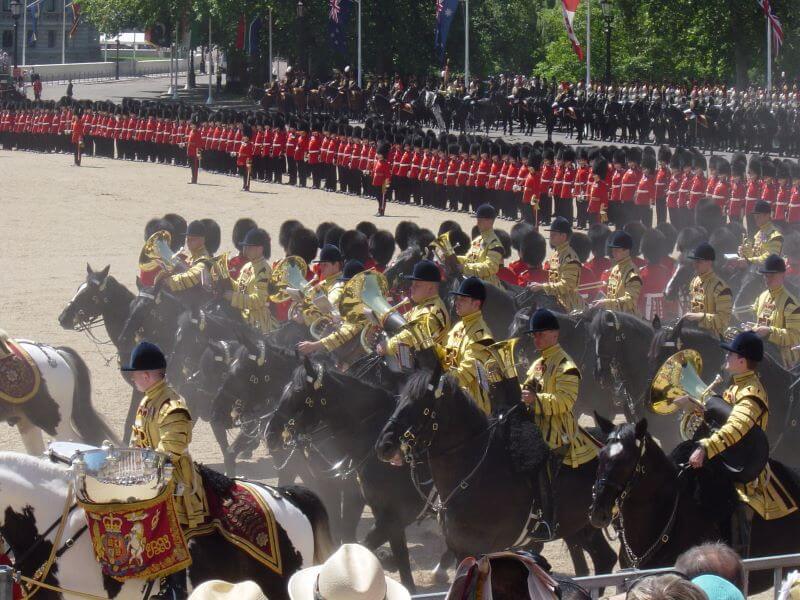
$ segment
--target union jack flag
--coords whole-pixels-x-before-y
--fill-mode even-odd
[[[773,10],[770,0],[756,0],[763,11],[770,24],[772,31],[772,39],[775,52],[777,54],[781,47],[783,42],[783,30],[780,22]]]

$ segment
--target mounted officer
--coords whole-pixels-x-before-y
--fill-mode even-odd
[[[522,385],[522,400],[527,406],[545,441],[556,457],[563,458],[563,465],[570,468],[577,468],[597,457],[597,447],[579,427],[572,411],[577,398],[581,375],[577,366],[558,343],[560,325],[555,315],[547,309],[539,309],[531,316],[527,333],[531,335],[535,346],[541,355],[531,366]],[[545,541],[554,538],[555,530],[551,484],[557,474],[544,465],[539,471],[538,482],[541,517],[533,534],[536,540]]]
[[[248,231],[242,243],[242,253],[248,261],[242,269],[237,279],[231,282],[234,287],[233,291],[229,290],[224,293],[223,297],[235,308],[241,311],[241,315],[243,320],[261,333],[266,333],[275,328],[274,320],[269,308],[269,292],[268,285],[271,274],[271,268],[266,258],[270,244],[270,238],[266,231],[260,228],[255,228]]]
[[[487,415],[491,413],[491,407],[488,388],[488,381],[484,365],[491,356],[487,347],[493,343],[492,334],[483,318],[482,308],[486,298],[486,287],[480,279],[474,276],[464,279],[457,291],[449,293],[455,297],[455,310],[461,320],[455,324],[448,334],[440,355],[444,368],[456,377],[461,387],[470,394],[475,401]]]
[[[129,373],[136,389],[145,394],[137,410],[131,440],[132,447],[153,449],[168,455],[174,467],[175,490],[173,499],[177,517],[181,527],[190,529],[199,525],[209,516],[209,510],[201,477],[194,464],[188,449],[192,436],[192,419],[184,400],[168,386],[165,377],[167,364],[164,354],[156,345],[146,341],[138,344],[131,354],[130,363],[122,368],[123,372]],[[159,594],[152,597],[158,600],[181,600],[187,598],[186,571],[182,570],[168,576],[161,581]]]
[[[708,242],[703,242],[696,247],[689,257],[694,263],[695,270],[697,274],[690,284],[691,311],[683,316],[685,320],[697,322],[700,328],[708,330],[716,335],[721,335],[729,326],[732,310],[733,297],[729,286],[717,276],[713,269],[716,254],[714,249]]]
[[[500,283],[497,274],[503,260],[504,249],[501,241],[494,231],[494,223],[497,216],[496,209],[489,204],[480,205],[475,213],[479,234],[472,242],[470,248],[465,255],[455,257],[459,263],[453,266],[460,272],[467,276],[473,276],[479,278],[485,282],[500,287]]]
[[[740,267],[745,267],[753,263],[760,264],[771,254],[781,254],[783,243],[783,235],[775,226],[771,218],[771,207],[769,202],[760,199],[755,205],[753,212],[753,219],[756,230],[753,234],[746,238],[739,248],[739,258],[735,261]]]
[[[633,239],[629,234],[623,231],[615,231],[609,241],[609,245],[614,263],[609,276],[605,292],[605,298],[595,301],[593,306],[638,315],[638,300],[642,285],[638,270],[631,258],[631,250],[633,246]]]
[[[540,284],[534,283],[528,286],[534,291],[542,291],[548,295],[554,296],[567,313],[582,308],[584,302],[578,292],[582,264],[576,253],[569,243],[572,232],[572,225],[565,217],[557,217],[550,226],[550,245],[557,253],[549,260],[549,283]]]
[[[200,284],[202,280],[202,275],[206,267],[206,262],[210,258],[210,254],[206,248],[206,240],[207,232],[205,224],[199,220],[194,220],[187,226],[185,246],[177,255],[189,268],[183,272],[174,274],[166,278],[166,285],[172,291],[184,291]]]
[[[415,265],[412,275],[405,277],[412,282],[408,294],[415,306],[405,317],[408,324],[402,330],[393,336],[385,344],[380,344],[377,349],[378,354],[386,356],[397,356],[402,346],[406,346],[412,352],[419,350],[421,344],[427,341],[418,338],[414,332],[424,332],[436,343],[442,343],[450,327],[450,320],[448,311],[439,294],[439,288],[441,281],[441,272],[436,264],[428,260],[422,260]]]
[[[690,466],[698,470],[709,460],[712,466],[721,466],[712,460],[742,441],[754,427],[766,432],[769,410],[767,394],[757,374],[756,370],[764,355],[763,342],[752,330],[739,333],[730,343],[722,343],[721,347],[728,351],[725,368],[733,378],[733,383],[724,391],[723,400],[733,407],[724,423],[705,437],[697,441],[697,446],[688,459]],[[755,510],[765,521],[780,518],[797,510],[797,505],[775,475],[765,456],[762,460],[766,463],[758,476],[752,481],[734,483],[740,502],[733,519],[731,537],[735,548],[743,556],[747,555],[749,549],[751,521]],[[680,407],[690,407],[693,401],[685,395],[674,400]]]
[[[784,259],[776,254],[770,254],[758,270],[764,277],[767,289],[758,298],[755,304],[756,322],[755,333],[760,337],[776,345],[780,350],[784,365],[787,369],[791,369],[797,362],[800,355],[794,348],[800,343],[800,305],[795,297],[786,290],[784,283],[786,272],[786,265]]]

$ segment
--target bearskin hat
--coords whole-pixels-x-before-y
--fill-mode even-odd
[[[242,251],[242,243],[247,232],[257,227],[256,222],[250,218],[241,218],[234,224],[232,235],[232,241],[237,250]]]
[[[569,244],[576,253],[579,259],[582,263],[588,261],[591,251],[591,242],[586,234],[582,232],[574,232],[569,239]]]
[[[671,255],[674,250],[677,239],[678,233],[674,225],[667,222],[662,222],[655,228],[664,235],[665,247],[664,255],[667,256]]]
[[[398,248],[402,251],[406,250],[410,243],[412,236],[419,230],[419,226],[415,222],[407,220],[400,221],[396,227],[394,235]]]
[[[788,160],[784,160],[777,163],[776,175],[777,179],[791,179],[791,168],[792,162]]]
[[[574,149],[568,146],[564,148],[563,155],[563,160],[566,162],[574,162],[576,158],[576,153]]]
[[[332,222],[321,222],[317,227],[315,231],[318,241],[320,250],[324,244],[325,239],[327,233],[331,228],[336,226],[336,224]]]
[[[501,229],[495,229],[495,233],[500,241],[503,247],[503,258],[508,259],[511,255],[512,251],[512,247],[510,234],[506,231]]]
[[[146,223],[144,234],[144,241],[148,240],[152,235],[158,231],[165,231],[169,233],[172,238],[173,232],[173,228],[170,222],[163,218],[153,218]]]
[[[692,159],[692,165],[694,169],[700,169],[704,171],[707,169],[707,162],[705,157],[699,152],[694,152]]]
[[[333,245],[339,247],[340,239],[345,231],[342,227],[335,224],[326,230],[323,246],[328,244]]]
[[[376,225],[370,221],[361,221],[356,225],[355,229],[359,231],[364,234],[369,239],[378,229]]]
[[[746,171],[747,165],[746,161],[735,160],[734,159],[730,165],[731,175],[744,179],[746,175]]]
[[[551,148],[545,148],[542,154],[543,161],[544,160],[548,160],[553,161],[555,158],[555,153],[553,149]]]
[[[589,160],[590,148],[586,147],[582,147],[578,149],[577,154],[577,159],[580,160],[584,160],[588,161]]]
[[[456,221],[450,220],[445,220],[440,223],[438,230],[438,235],[441,235],[446,232],[451,231],[458,230],[462,230],[461,226]]]
[[[608,226],[602,223],[595,223],[588,228],[587,234],[590,239],[593,257],[603,257],[607,255],[607,241],[611,232]]]
[[[471,240],[464,230],[460,229],[450,231],[450,241],[456,255],[465,255],[471,247]]]
[[[171,250],[174,252],[178,251],[184,246],[187,227],[187,221],[180,215],[173,213],[168,213],[162,217],[172,225],[172,239],[170,245]]]
[[[319,242],[315,232],[305,227],[302,227],[295,230],[289,241],[286,251],[286,256],[300,256],[308,265],[313,261],[317,254]]]
[[[531,224],[524,222],[517,222],[511,229],[511,244],[513,249],[519,252],[522,238],[527,234],[527,232],[534,229]]]
[[[612,162],[616,164],[624,165],[626,162],[626,154],[625,150],[621,149],[613,150],[612,158]]]
[[[643,169],[652,171],[654,172],[657,168],[657,164],[655,156],[645,154],[642,159],[641,165]]]
[[[764,157],[761,162],[762,177],[766,178],[770,177],[774,178],[776,175],[776,171],[775,164],[768,158]]]
[[[637,164],[641,164],[642,158],[642,151],[637,147],[628,147],[625,152],[625,162],[633,162]]]
[[[666,145],[661,145],[658,150],[657,156],[658,162],[665,163],[669,164],[673,155],[671,149]]]
[[[597,176],[602,180],[606,178],[608,170],[608,163],[604,157],[597,157],[594,161],[592,167],[592,173]]]
[[[665,237],[661,232],[656,229],[648,229],[643,233],[640,246],[642,255],[649,263],[654,264],[662,260],[665,255],[666,246],[667,246]]]
[[[395,240],[391,232],[384,230],[378,230],[369,237],[369,253],[377,264],[384,267],[390,262],[393,256],[395,248]]]
[[[370,259],[368,237],[356,229],[344,231],[339,241],[339,247],[345,261],[352,260],[357,260],[365,264]]]
[[[533,267],[540,267],[547,253],[547,243],[543,236],[535,230],[531,229],[522,236],[520,243],[519,255],[521,260],[526,264]]]
[[[716,172],[720,176],[731,176],[731,165],[723,156],[717,162]]]
[[[426,228],[421,228],[413,233],[411,238],[410,243],[413,244],[422,249],[425,249],[430,243],[434,241],[435,236],[431,230]]]
[[[204,225],[206,234],[205,237],[205,246],[208,252],[213,256],[218,250],[221,243],[221,230],[219,224],[214,220],[210,218],[205,218],[200,220]]]
[[[282,249],[286,252],[289,242],[295,231],[303,227],[302,223],[298,220],[294,219],[288,219],[282,223],[279,229],[279,243]]]
[[[756,156],[751,156],[750,160],[749,160],[747,169],[748,173],[753,175],[756,177],[760,177],[762,174],[762,166],[760,157]]]

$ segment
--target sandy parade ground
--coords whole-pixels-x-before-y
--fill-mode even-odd
[[[0,151],[0,171],[3,175],[3,191],[0,195],[0,222],[2,226],[2,282],[0,327],[16,337],[75,348],[91,368],[94,404],[115,430],[121,432],[131,391],[117,370],[113,346],[97,346],[83,334],[62,329],[56,318],[86,276],[86,263],[97,269],[111,265],[110,274],[130,289],[134,289],[138,254],[143,242],[143,226],[150,218],[174,211],[189,219],[210,217],[218,221],[224,234],[220,251],[231,250],[230,234],[235,221],[244,215],[254,218],[272,237],[272,260],[283,256],[277,242],[279,225],[288,218],[297,218],[310,228],[327,219],[348,228],[365,219],[373,219],[380,227],[393,231],[399,220],[410,219],[435,230],[442,219],[457,219],[468,232],[474,221],[467,215],[389,204],[386,217],[376,220],[374,201],[321,191],[254,182],[250,193],[240,192],[240,179],[201,172],[199,186],[188,185],[189,171],[177,167],[86,158],[81,168],[72,167],[72,156]],[[434,590],[424,572],[434,566],[443,547],[436,523],[429,521],[409,529],[412,564],[420,590]],[[194,459],[221,468],[222,456],[207,423],[199,422],[195,428],[191,449]],[[270,481],[276,473],[262,445],[251,460],[241,463],[240,474]],[[564,544],[560,541],[547,544],[544,554],[561,572],[573,571]],[[17,430],[2,424],[0,428],[0,450],[23,451]],[[498,227],[510,228],[511,222],[498,220]],[[99,338],[106,339],[104,330],[100,330]]]

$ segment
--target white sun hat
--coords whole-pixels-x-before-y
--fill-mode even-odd
[[[252,581],[245,581],[238,583],[232,583],[220,580],[208,580],[196,587],[189,596],[189,600],[268,600],[258,584]]]
[[[295,573],[289,581],[288,589],[290,600],[410,600],[410,594],[401,584],[385,576],[378,559],[366,548],[357,544],[344,544],[322,565],[311,567]]]

